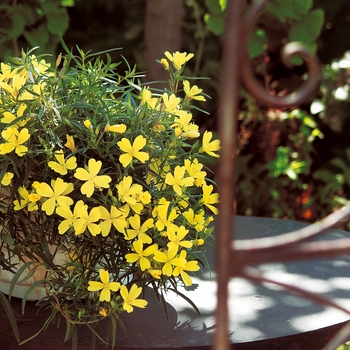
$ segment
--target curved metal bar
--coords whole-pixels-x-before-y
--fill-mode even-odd
[[[321,73],[320,65],[317,59],[303,43],[297,42],[290,43],[284,46],[281,53],[283,62],[290,67],[292,66],[291,59],[294,55],[302,58],[306,65],[308,73],[308,79],[295,91],[283,96],[269,94],[257,79],[252,69],[251,62],[247,53],[248,41],[253,30],[255,21],[258,16],[265,8],[268,0],[258,0],[253,6],[245,24],[242,25],[241,36],[243,49],[240,53],[240,60],[241,76],[243,83],[249,92],[259,103],[268,107],[284,109],[287,108],[294,108],[307,101],[312,97],[318,87]]]
[[[309,225],[297,230],[279,235],[280,236],[272,237],[259,238],[244,240],[234,240],[234,248],[238,250],[246,250],[253,249],[255,250],[268,248],[271,249],[272,247],[279,249],[287,245],[299,243],[304,241],[309,240],[322,233],[328,229],[333,227],[341,221],[350,217],[350,202],[349,202],[337,211],[329,215],[321,220],[315,223]]]

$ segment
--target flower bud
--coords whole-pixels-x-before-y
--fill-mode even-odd
[[[160,62],[165,70],[169,70],[169,65],[168,61],[164,58],[160,60]]]

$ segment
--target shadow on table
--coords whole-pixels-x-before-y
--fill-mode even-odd
[[[150,288],[146,288],[146,299],[150,302],[145,309],[135,308],[133,313],[123,315],[126,332],[119,328],[117,332],[117,345],[114,349],[180,349],[185,348],[189,350],[204,348],[198,342],[208,344],[208,349],[212,342],[210,328],[203,322],[200,327],[191,323],[196,313],[189,304],[188,310],[183,310],[182,318],[178,318],[178,313],[171,304],[166,303],[167,317],[162,303],[158,300],[154,291]],[[0,349],[5,348],[9,350],[17,349],[22,350],[68,350],[72,349],[71,341],[64,342],[65,332],[65,323],[62,319],[59,329],[56,325],[51,325],[36,338],[18,347],[17,342],[12,334],[10,326],[4,312],[0,311],[0,332],[1,344]],[[41,311],[37,314],[37,309],[34,302],[28,302],[23,319],[18,321],[21,340],[28,338],[37,332],[42,326],[49,315],[48,311]],[[86,326],[78,326],[78,350],[92,350],[92,334]],[[110,349],[101,340],[97,338],[95,350]],[[21,299],[12,298],[12,304],[20,311]],[[101,338],[106,339],[105,323],[101,323]]]

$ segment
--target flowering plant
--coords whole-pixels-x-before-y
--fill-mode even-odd
[[[99,321],[106,318],[111,326],[121,321],[122,313],[146,307],[147,303],[142,291],[149,285],[161,296],[169,289],[175,290],[179,284],[192,285],[190,274],[199,270],[205,241],[210,235],[212,229],[208,227],[217,211],[218,196],[208,178],[203,162],[208,156],[218,157],[219,140],[212,140],[212,132],[205,131],[201,138],[198,126],[192,121],[192,102],[206,100],[202,90],[185,79],[183,72],[186,63],[194,54],[166,52],[160,63],[170,72],[169,89],[152,90],[139,82],[140,75],[129,66],[124,76],[114,72],[117,65],[112,63],[107,53],[106,64],[96,55],[89,55],[80,50],[78,57],[69,52],[63,57],[59,55],[54,68],[41,57],[36,57],[32,50],[8,64],[1,63],[0,84],[0,163],[0,216],[1,269],[15,274],[8,295],[13,293],[15,280],[30,278],[37,269],[44,267],[45,272],[42,278],[28,288],[23,297],[24,302],[30,298],[30,293],[40,286],[44,291],[37,302],[39,306],[52,308],[50,320],[57,316],[63,316],[69,325],[88,324],[94,333]],[[24,264],[22,269],[14,262],[15,258]]]

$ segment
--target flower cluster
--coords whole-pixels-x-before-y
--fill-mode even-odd
[[[46,291],[45,297],[57,312],[65,312],[65,319],[93,324],[106,317],[119,317],[122,311],[132,312],[134,307],[145,308],[148,302],[141,295],[147,286],[151,286],[160,294],[180,283],[191,286],[191,273],[199,270],[205,242],[212,230],[209,225],[217,211],[218,196],[204,162],[210,157],[218,157],[219,143],[208,130],[201,134],[192,117],[193,101],[205,101],[205,96],[200,88],[184,78],[183,73],[186,62],[192,58],[192,54],[167,52],[160,62],[170,75],[169,88],[163,91],[153,90],[139,82],[140,75],[132,68],[122,76],[115,72],[115,66],[80,52],[80,59],[69,52],[64,58],[59,57],[54,68],[44,60],[29,52],[10,65],[1,63],[0,84],[0,161],[2,165],[0,177],[1,248],[10,251],[9,255],[26,256],[44,263],[47,269],[43,285]],[[58,251],[65,256],[61,264],[55,264],[53,257]],[[2,264],[2,269],[11,269],[11,258]]]

